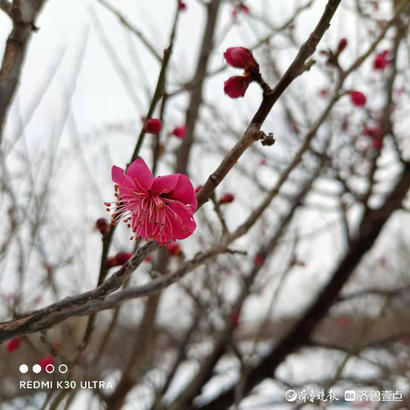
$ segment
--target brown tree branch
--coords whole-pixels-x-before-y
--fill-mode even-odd
[[[131,259],[110,277],[94,290],[88,291],[72,297],[68,297],[58,302],[41,309],[28,313],[19,316],[13,320],[0,323],[0,343],[11,338],[21,334],[30,333],[45,329],[54,325],[81,311],[86,306],[92,302],[101,301],[108,295],[120,288],[130,275],[142,262],[146,256],[156,245],[155,241],[150,241],[137,250]],[[90,308],[89,314],[99,310]]]
[[[157,245],[154,241],[150,241],[136,251],[132,258],[110,277],[94,290],[88,291],[75,296],[69,297],[41,309],[20,315],[16,318],[10,321],[0,323],[0,343],[17,336],[47,329],[73,316],[90,315],[103,310],[111,309],[128,300],[152,295],[176,282],[197,267],[217,255],[226,252],[232,252],[223,244],[218,244],[207,251],[197,254],[194,258],[183,263],[179,268],[156,279],[144,285],[131,287],[115,292],[127,281],[131,274]]]
[[[1,10],[6,13],[9,17],[12,17],[12,4],[7,0],[0,0],[0,10]]]
[[[20,76],[24,60],[26,49],[32,33],[36,29],[35,24],[35,20],[39,13],[45,1],[43,0],[14,0],[13,5],[9,8],[6,1],[2,1],[2,5],[1,9],[9,13],[13,23],[13,28],[7,40],[3,59],[0,71],[0,143],[1,143],[7,112],[15,93]]]

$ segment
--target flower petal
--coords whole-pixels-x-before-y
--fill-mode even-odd
[[[112,178],[113,182],[117,184],[121,187],[121,186],[125,188],[131,188],[131,190],[134,186],[132,179],[125,175],[124,174],[124,170],[116,166],[112,166]]]
[[[173,191],[177,184],[179,178],[179,174],[171,174],[173,175],[162,176],[155,178],[153,182],[151,187],[151,191],[153,194],[157,194],[159,195],[164,194],[168,194],[172,191]]]
[[[130,177],[135,181],[136,180],[143,188],[147,190],[151,188],[154,179],[152,174],[145,162],[142,158],[138,158],[130,164],[127,169],[126,175]]]
[[[197,201],[194,188],[191,182],[187,176],[183,174],[176,174],[178,178],[176,185],[170,196],[173,199],[181,202],[186,205],[189,205],[192,212],[194,212],[197,208]]]
[[[191,235],[196,229],[196,224],[194,220],[193,215],[190,209],[185,205],[181,203],[176,201],[171,201],[168,205],[176,215],[170,218],[172,229],[172,234],[170,239],[184,239]]]

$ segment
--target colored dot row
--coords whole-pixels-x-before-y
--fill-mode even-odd
[[[48,374],[51,374],[55,372],[56,368],[57,367],[52,364],[47,364],[44,369]],[[64,374],[68,372],[68,366],[65,364],[60,364],[57,368],[60,373]],[[29,370],[29,366],[26,364],[21,364],[19,367],[19,372],[23,374],[26,374]],[[41,372],[42,368],[40,364],[33,364],[32,369],[33,373],[37,374]]]

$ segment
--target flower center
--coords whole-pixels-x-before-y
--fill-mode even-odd
[[[131,190],[122,193],[120,197],[117,187],[115,194],[117,201],[110,203],[105,203],[107,207],[107,211],[111,211],[112,215],[112,223],[115,224],[121,219],[135,232],[135,236],[129,239],[150,238],[154,238],[160,243],[166,243],[174,239],[173,224],[183,224],[179,215],[167,204],[173,200],[161,194],[154,194],[149,191],[142,192]]]

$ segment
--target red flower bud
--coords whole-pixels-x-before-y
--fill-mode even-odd
[[[54,362],[54,358],[51,356],[47,356],[40,359],[39,364],[40,365],[43,372],[47,370],[47,366],[50,365],[52,365]]]
[[[110,268],[116,266],[121,266],[125,264],[131,257],[132,255],[131,253],[123,252],[118,252],[115,256],[107,258],[107,267]]]
[[[103,236],[107,234],[110,228],[110,225],[106,218],[98,218],[96,222],[95,227]]]
[[[234,328],[238,327],[240,323],[240,319],[239,314],[238,312],[232,312],[231,314],[230,321],[231,319],[231,324]]]
[[[19,349],[20,346],[23,339],[22,337],[17,337],[15,338],[10,340],[7,344],[7,348],[8,352],[12,352]]]
[[[173,135],[180,139],[184,139],[186,134],[186,127],[184,126],[176,126],[173,131],[172,134]]]
[[[225,204],[233,202],[235,198],[233,194],[229,193],[225,193],[221,198],[220,197],[219,204]]]
[[[153,134],[157,134],[160,132],[162,125],[161,120],[157,119],[149,119],[144,121],[144,128],[145,132]]]
[[[147,256],[146,258],[145,256],[144,262],[149,263],[152,261],[152,257],[151,256]]]
[[[225,50],[224,56],[228,64],[234,67],[244,69],[249,72],[259,72],[259,66],[254,58],[252,53],[249,49],[242,47],[232,47]]]
[[[185,2],[181,1],[178,1],[178,9],[181,10],[186,10],[187,7]]]
[[[122,265],[124,264],[131,258],[132,254],[133,253],[119,252],[115,255],[116,265]]]
[[[351,92],[350,90],[350,98],[353,105],[358,106],[364,106],[366,103],[366,96],[361,92],[352,90]]]
[[[388,55],[389,51],[387,50],[384,51],[377,54],[376,55],[373,61],[373,69],[376,70],[381,70],[381,71],[385,69],[389,62],[388,59]]]
[[[197,193],[202,189],[202,185],[200,185],[195,188],[195,193]]]
[[[254,258],[254,265],[258,267],[262,266],[265,260],[265,258],[260,254],[256,254]]]
[[[346,38],[342,38],[342,40],[341,38],[338,44],[337,50],[337,54],[339,54],[346,48],[347,44],[347,40]]]
[[[232,98],[236,98],[243,97],[251,81],[250,77],[248,76],[234,76],[226,80],[224,84],[224,91],[228,96]]]
[[[182,251],[178,243],[176,242],[172,242],[167,245],[168,254],[172,256],[178,256],[182,254]]]

